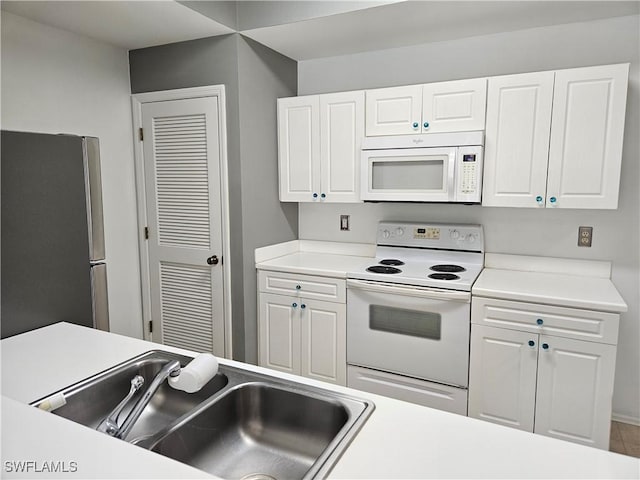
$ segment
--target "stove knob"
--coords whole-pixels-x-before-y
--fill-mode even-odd
[[[454,240],[456,240],[458,239],[460,235],[458,231],[456,230],[452,230],[450,233],[450,238]]]
[[[398,227],[395,232],[396,236],[400,236],[404,235],[404,229],[400,227]]]
[[[388,239],[390,237],[391,233],[390,231],[385,229],[385,230],[382,231],[382,237],[386,239]]]

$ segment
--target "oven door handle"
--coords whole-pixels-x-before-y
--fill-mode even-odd
[[[471,299],[470,292],[437,289],[428,287],[408,286],[379,282],[371,282],[364,280],[347,279],[347,288],[365,290],[380,293],[404,295],[433,299],[452,301],[457,301],[469,303]]]

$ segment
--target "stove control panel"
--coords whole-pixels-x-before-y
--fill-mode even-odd
[[[422,224],[391,222],[380,222],[377,234],[377,244],[380,245],[413,247],[484,252],[483,230],[481,225],[454,224]]]

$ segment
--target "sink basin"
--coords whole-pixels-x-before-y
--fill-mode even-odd
[[[152,450],[223,478],[286,478],[303,478],[349,420],[349,411],[340,401],[300,393],[260,383],[253,383],[239,386],[168,435],[154,446]]]
[[[164,382],[154,395],[124,440],[136,445],[224,478],[250,480],[307,479],[326,475],[350,443],[375,407],[372,402],[316,387],[226,365],[220,365],[218,374],[199,391],[191,394],[174,389]],[[183,367],[193,358],[162,351],[151,351],[60,391],[65,396],[66,404],[51,412],[94,429],[129,393],[132,378],[138,374],[145,378],[143,390],[168,361],[178,360]],[[124,420],[138,398],[136,394],[122,412],[120,418]],[[32,404],[37,407],[52,396],[50,395]]]
[[[145,381],[142,391],[148,385],[163,366],[170,360],[178,360],[184,367],[192,358],[159,351],[153,351],[131,360],[89,379],[62,390],[67,404],[51,412],[58,415],[95,429],[99,424],[129,392],[131,379],[137,375],[143,376]],[[174,389],[165,382],[157,391],[125,440],[134,441],[155,433],[191,411],[224,387],[229,382],[224,374],[219,373],[197,393],[191,394]],[[140,392],[122,412],[121,419],[126,418]],[[38,407],[42,400],[33,404]]]

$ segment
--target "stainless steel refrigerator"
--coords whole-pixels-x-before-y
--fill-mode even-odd
[[[8,131],[2,130],[0,141],[1,219],[1,257],[0,261],[1,289],[0,336],[4,338],[57,322],[64,321],[105,330],[109,330],[100,166],[99,143],[98,138]]]

